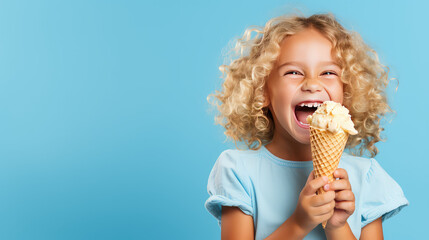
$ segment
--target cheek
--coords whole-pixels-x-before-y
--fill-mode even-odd
[[[273,87],[275,88],[273,90],[273,95],[276,99],[278,102],[282,102],[284,104],[292,101],[292,97],[296,92],[297,88],[293,82],[289,81],[290,82],[285,81]]]
[[[341,81],[337,81],[333,83],[332,83],[327,86],[328,93],[330,96],[331,100],[342,104],[343,102],[343,84]]]
[[[292,86],[287,84],[282,84],[284,85],[278,85],[274,92],[273,91],[272,101],[271,103],[274,109],[274,111],[277,117],[284,119],[285,118],[289,118],[290,114],[290,111],[292,103],[292,99],[295,93],[296,93],[296,89]]]

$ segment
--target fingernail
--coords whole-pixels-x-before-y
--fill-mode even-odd
[[[325,190],[329,190],[329,184],[326,184],[324,187]]]
[[[337,170],[333,173],[336,175],[338,175],[338,170]]]

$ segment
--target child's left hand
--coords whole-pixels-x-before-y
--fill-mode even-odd
[[[334,213],[328,221],[325,229],[329,230],[336,229],[342,227],[346,224],[348,217],[352,215],[355,209],[355,197],[352,191],[350,181],[349,183],[348,175],[345,169],[338,168],[334,173],[334,177],[339,179],[325,185],[324,188],[325,191],[330,191],[332,190],[336,192],[334,201],[335,200],[336,204],[334,209]],[[328,189],[326,188],[328,185]]]

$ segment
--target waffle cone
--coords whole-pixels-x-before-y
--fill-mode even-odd
[[[333,173],[337,169],[341,156],[346,144],[348,137],[348,133],[342,132],[332,133],[323,129],[313,128],[315,127],[310,126],[310,138],[312,155],[313,161],[313,165],[315,177],[327,176],[330,182],[334,181]],[[317,190],[317,194],[323,194],[325,191],[321,188]],[[325,228],[327,221],[322,223],[323,228]]]

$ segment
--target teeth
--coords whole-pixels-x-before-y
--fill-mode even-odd
[[[302,121],[298,121],[301,123],[299,124],[305,125],[309,125],[309,124],[301,122]]]
[[[298,105],[301,107],[305,107],[303,106],[310,107],[318,107],[322,104],[320,103],[302,103]]]

